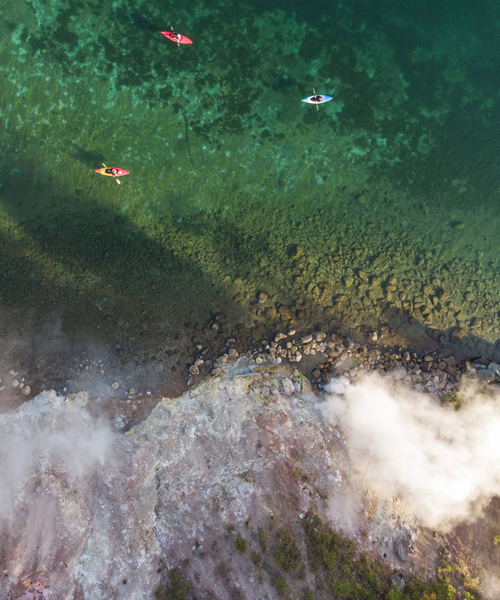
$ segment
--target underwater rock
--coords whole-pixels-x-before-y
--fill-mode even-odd
[[[453,331],[452,335],[460,340],[462,340],[467,336],[467,332],[462,328],[459,328],[454,331]]]

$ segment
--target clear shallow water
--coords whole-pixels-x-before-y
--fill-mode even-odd
[[[64,332],[85,330],[85,338],[117,345],[116,321],[130,322],[130,346],[145,344],[144,332],[159,332],[169,340],[186,321],[206,322],[210,312],[222,308],[239,320],[258,325],[264,317],[254,300],[261,289],[271,297],[267,304],[307,305],[292,316],[306,324],[331,320],[361,326],[400,323],[411,315],[417,324],[447,332],[462,328],[470,348],[483,339],[492,353],[500,332],[498,260],[499,216],[498,124],[500,115],[498,68],[500,11],[494,2],[471,4],[395,3],[197,3],[185,8],[165,2],[31,2],[23,4],[8,1],[1,9],[0,128],[2,132],[0,207],[2,298],[7,320],[31,310],[62,315]],[[103,162],[130,170],[121,186],[92,172]],[[181,50],[158,33],[171,25],[196,41]],[[318,111],[299,101],[313,90],[336,96]]]

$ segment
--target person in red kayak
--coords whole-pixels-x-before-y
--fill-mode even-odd
[[[115,176],[117,175],[117,169],[115,168],[106,168],[104,173]]]
[[[182,35],[178,33],[174,32],[171,33],[171,38],[178,43],[182,40]]]

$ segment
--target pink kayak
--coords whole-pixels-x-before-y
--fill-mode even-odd
[[[163,31],[160,33],[172,41],[179,44],[193,44],[192,40],[185,36],[181,34],[179,34],[175,32],[163,32]]]

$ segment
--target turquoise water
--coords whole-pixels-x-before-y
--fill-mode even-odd
[[[263,309],[291,305],[297,326],[346,323],[360,328],[386,325],[402,331],[408,319],[424,333],[429,327],[447,335],[462,329],[464,346],[476,353],[480,341],[494,355],[500,330],[498,259],[499,225],[499,45],[500,9],[496,3],[366,2],[198,2],[183,6],[173,2],[50,1],[18,3],[8,0],[1,7],[0,116],[1,140],[0,209],[3,333],[12,320],[40,329],[49,315],[60,317],[62,333],[81,342],[148,352],[153,344],[164,350],[185,335],[186,357],[192,336],[185,323],[206,324],[212,313],[223,310],[257,337],[278,324]],[[120,185],[93,172],[104,163],[131,171]],[[195,41],[182,49],[159,34],[172,26]],[[299,101],[314,90],[335,97],[318,110]],[[254,304],[259,290],[270,296],[265,306]]]

